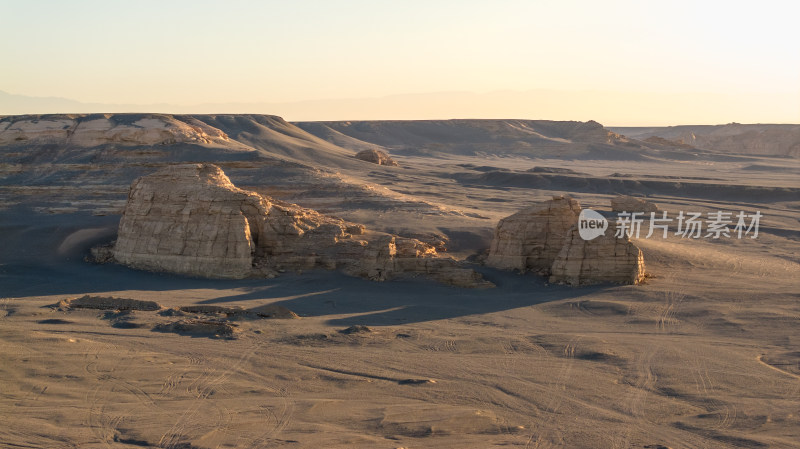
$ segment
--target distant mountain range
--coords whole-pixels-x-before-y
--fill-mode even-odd
[[[59,97],[36,97],[12,94],[0,90],[0,115],[56,113],[138,113],[205,114],[235,113],[242,114],[275,114],[292,121],[347,120],[424,120],[458,118],[468,119],[525,118],[555,120],[595,120],[608,126],[613,124],[626,126],[725,123],[733,121],[760,123],[786,123],[789,116],[792,122],[800,122],[799,96],[773,94],[745,95],[650,93],[628,93],[608,91],[566,91],[537,89],[526,91],[497,91],[485,93],[463,92],[442,92],[396,95],[374,98],[326,99],[289,102],[254,101],[250,102],[203,102],[203,97],[198,95],[198,103],[189,105],[163,103],[145,104],[87,103]]]
[[[594,121],[506,120],[485,119],[288,122],[277,116],[258,114],[195,114],[189,115],[148,113],[69,114],[0,116],[0,146],[37,148],[51,145],[89,148],[107,145],[203,145],[239,151],[243,149],[306,163],[328,162],[337,165],[357,152],[366,149],[378,149],[394,154],[419,155],[514,155],[532,157],[635,160],[643,158],[694,159],[699,157],[720,158],[752,155],[800,158],[800,125],[734,124],[711,126],[641,127],[606,127]]]
[[[800,157],[800,125],[780,124],[747,124],[731,123],[724,125],[694,125],[663,127],[611,127],[612,130],[630,137],[651,142],[653,136],[664,139],[676,145],[687,145],[730,154],[737,154],[783,156],[796,158]]]
[[[289,122],[277,116],[258,114],[211,114],[106,113],[80,114],[21,115],[0,117],[0,209],[25,204],[52,213],[85,210],[98,214],[118,213],[132,181],[163,166],[188,162],[210,162],[222,167],[239,186],[263,186],[265,194],[322,207],[329,213],[358,209],[368,221],[375,209],[424,211],[439,214],[443,209],[435,203],[417,200],[388,188],[406,176],[427,171],[431,160],[451,167],[444,173],[434,168],[425,176],[443,177],[461,185],[612,194],[622,192],[668,195],[690,195],[723,198],[734,194],[740,200],[759,198],[797,198],[796,188],[718,186],[709,178],[675,179],[659,178],[637,179],[623,173],[602,176],[538,166],[540,160],[562,160],[564,165],[597,163],[609,170],[627,163],[677,164],[698,167],[722,162],[749,172],[788,174],[793,165],[788,158],[797,158],[799,125],[726,125],[719,127],[639,128],[609,129],[594,121],[502,120],[481,119],[307,122]],[[354,157],[357,152],[368,148],[386,151],[400,163],[399,167],[378,166]],[[378,179],[386,182],[387,188],[376,189],[373,185]],[[499,168],[503,161],[515,168]]]

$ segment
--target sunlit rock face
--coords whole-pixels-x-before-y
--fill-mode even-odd
[[[574,285],[587,285],[601,283],[638,284],[645,279],[645,266],[641,250],[631,242],[627,236],[619,238],[615,236],[614,228],[609,229],[606,234],[591,240],[584,240],[579,234],[578,228],[574,227],[567,237],[562,248],[552,266],[551,271],[550,282]]]
[[[157,114],[94,114],[92,115],[54,115],[45,117],[35,116],[19,116],[0,125],[0,145],[23,144],[55,144],[79,147],[92,147],[111,144],[123,145],[155,145],[181,143],[210,143],[216,140],[227,141],[229,137],[222,131],[191,117],[180,117]]]
[[[113,251],[114,258],[120,263],[140,269],[170,272],[192,276],[222,278],[242,278],[250,275],[258,236],[270,204],[259,195],[236,188],[218,167],[212,165],[190,164],[171,166],[137,180],[133,183],[119,228],[117,241]]]
[[[637,284],[645,278],[643,254],[627,237],[617,239],[613,227],[607,230],[605,235],[587,241],[581,237],[577,224],[581,209],[577,201],[567,196],[557,196],[550,200],[535,204],[501,220],[497,225],[486,264],[501,269],[532,271],[549,277],[550,282],[577,285],[604,283]]]
[[[497,225],[486,264],[501,269],[514,269],[522,271],[532,271],[545,275],[549,275],[552,264],[562,247],[563,243],[571,228],[577,221],[581,206],[577,201],[567,196],[559,196],[549,200],[535,204],[501,220]]]

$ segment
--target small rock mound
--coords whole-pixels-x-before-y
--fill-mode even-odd
[[[267,305],[256,307],[249,310],[250,312],[255,314],[260,317],[266,318],[283,319],[296,319],[301,318],[296,313],[283,306],[272,304],[267,304]]]
[[[399,165],[386,153],[382,151],[373,149],[359,151],[355,156],[358,159],[380,165],[397,166]]]
[[[113,250],[113,243],[109,244],[97,246],[90,249],[90,253],[85,259],[86,261],[95,263],[100,264],[111,263],[114,261]]]
[[[552,167],[541,166],[537,166],[527,170],[527,172],[534,173],[560,174],[581,175],[588,176],[588,174],[580,172],[570,169],[566,168]]]
[[[87,295],[78,298],[63,300],[58,304],[60,308],[67,309],[87,309],[110,310],[117,310],[124,311],[128,310],[155,311],[161,309],[160,305],[153,301],[148,301],[124,298],[108,297],[94,296]]]
[[[431,379],[418,379],[410,378],[408,379],[403,379],[398,381],[399,386],[400,385],[416,385],[429,384],[433,384],[437,383],[435,380]]]
[[[356,334],[369,333],[373,332],[372,329],[367,326],[363,325],[354,325],[340,331],[340,333],[349,335],[352,334]]]
[[[285,307],[277,305],[271,304],[250,309],[245,309],[239,306],[229,307],[214,305],[193,305],[180,307],[179,311],[186,313],[223,316],[230,319],[260,319],[265,318],[288,319],[296,319],[300,317],[297,314]]]
[[[657,212],[661,211],[656,204],[643,199],[626,195],[621,195],[611,199],[611,209],[615,212],[639,212],[644,213]]]
[[[235,325],[230,323],[224,322],[205,320],[181,320],[170,323],[159,324],[154,327],[152,331],[161,332],[170,332],[183,335],[202,336],[206,336],[231,339],[235,337]]]
[[[191,305],[189,306],[183,306],[178,309],[179,311],[190,314],[215,315],[225,316],[227,318],[241,318],[246,316],[248,312],[247,310],[241,307],[229,307],[213,305]]]

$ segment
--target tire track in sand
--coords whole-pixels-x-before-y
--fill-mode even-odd
[[[582,336],[575,336],[566,344],[563,350],[565,359],[557,358],[562,364],[555,382],[555,388],[564,393],[553,394],[547,405],[544,409],[548,414],[547,418],[542,422],[537,423],[533,422],[529,425],[531,432],[525,446],[526,449],[547,449],[553,447],[546,439],[547,438],[560,442],[558,447],[562,447],[564,442],[563,433],[559,427],[552,422],[554,417],[558,412],[564,401],[564,397],[566,394],[567,385],[571,377],[575,362],[574,357],[576,345],[582,340]]]
[[[246,349],[234,363],[228,364],[226,369],[214,368],[220,363],[214,363],[206,369],[186,387],[186,392],[193,396],[192,402],[176,420],[172,426],[160,437],[157,446],[166,449],[184,447],[189,436],[187,431],[191,428],[202,428],[206,434],[216,431],[224,433],[226,427],[229,427],[232,421],[230,410],[219,401],[208,401],[209,397],[223,386],[224,382],[252,357],[262,344],[256,343]],[[199,418],[201,409],[210,405],[215,408],[217,412],[216,423],[209,428],[208,423]],[[197,361],[197,355],[191,355],[190,360],[191,364]]]

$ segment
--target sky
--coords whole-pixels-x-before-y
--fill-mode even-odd
[[[800,33],[792,1],[576,1],[370,0],[222,1],[0,0],[0,92],[0,114],[70,112],[112,112],[116,109],[146,112],[257,112],[283,115],[290,120],[469,118],[592,119],[611,125],[651,125],[742,122],[800,123]],[[69,106],[53,99],[26,103],[30,97],[57,97],[83,103]]]

